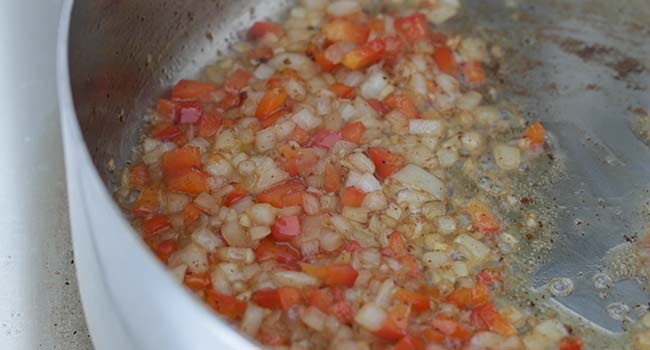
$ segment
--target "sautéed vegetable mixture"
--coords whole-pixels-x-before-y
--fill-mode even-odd
[[[355,350],[516,349],[582,350],[582,340],[556,319],[535,318],[530,311],[496,298],[504,288],[506,246],[517,244],[492,200],[477,192],[470,196],[452,185],[454,178],[463,177],[479,186],[484,176],[499,176],[506,187],[508,178],[541,155],[546,133],[540,122],[527,124],[520,117],[503,113],[490,96],[489,64],[502,59],[503,51],[478,38],[441,31],[440,25],[459,11],[457,0],[422,0],[400,5],[387,4],[379,11],[363,10],[361,1],[303,0],[282,23],[262,21],[252,24],[247,39],[232,46],[235,55],[206,68],[203,80],[180,80],[169,94],[159,99],[143,139],[139,160],[123,173],[122,202],[144,240],[176,277],[218,315],[267,348]]]

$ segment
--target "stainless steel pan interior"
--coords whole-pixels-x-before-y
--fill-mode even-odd
[[[557,282],[559,277],[571,278],[574,293],[545,300],[542,306],[574,311],[565,314],[576,323],[585,322],[605,338],[601,345],[613,344],[621,335],[627,323],[609,316],[621,302],[630,307],[629,319],[646,306],[649,299],[638,278],[644,271],[618,271],[630,241],[647,229],[644,218],[650,209],[646,201],[650,170],[650,151],[646,143],[650,138],[650,21],[650,4],[645,0],[608,1],[604,0],[556,1],[465,0],[462,15],[447,24],[450,28],[482,36],[502,46],[507,53],[502,64],[490,67],[498,95],[517,107],[531,119],[541,119],[553,135],[553,149],[549,151],[549,172],[520,179],[523,186],[537,194],[533,201],[554,239],[549,246],[541,246],[534,238],[527,252],[521,252],[521,266],[530,267],[532,277],[516,292],[531,298],[544,298],[549,281]],[[99,173],[108,188],[113,189],[120,169],[133,157],[133,147],[144,124],[142,116],[157,96],[182,77],[198,75],[202,67],[227,54],[229,44],[241,37],[248,25],[255,20],[280,16],[290,5],[290,1],[145,0],[135,1],[76,1],[73,10],[69,44],[70,76],[76,113],[86,144]],[[598,272],[609,273],[614,280],[613,286],[604,291],[593,287],[593,275]]]

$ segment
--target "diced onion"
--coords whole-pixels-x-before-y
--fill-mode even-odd
[[[224,246],[224,242],[207,227],[205,226],[201,226],[194,231],[191,236],[192,241],[206,249],[208,252],[212,252],[218,247]]]
[[[376,191],[367,193],[367,194],[362,203],[361,206],[371,211],[379,211],[385,209],[387,206],[387,199],[385,195],[380,189]]]
[[[280,271],[275,271],[271,276],[272,280],[277,284],[281,286],[303,287],[312,286],[319,286],[319,280],[303,272],[282,270]]]
[[[274,148],[276,140],[275,141],[276,132],[276,128],[267,128],[257,132],[255,138],[255,145],[257,150],[262,153],[270,150]]]
[[[256,336],[258,332],[264,318],[266,311],[262,308],[258,306],[253,303],[248,303],[247,307],[242,319],[241,328],[242,332],[252,337]]]
[[[271,66],[267,64],[261,64],[254,70],[254,75],[257,79],[261,79],[261,80],[270,78],[275,73],[275,69]]]
[[[375,166],[373,162],[363,153],[357,152],[350,154],[348,158],[350,162],[359,172],[364,173],[371,173],[371,174],[375,172]]]
[[[169,213],[177,213],[183,210],[187,205],[190,201],[190,199],[187,195],[175,193],[171,192],[166,195],[166,211]]]
[[[389,82],[389,78],[383,71],[379,71],[374,73],[367,77],[365,81],[361,84],[360,89],[360,95],[366,99],[376,99],[380,97],[382,91],[388,86]]]
[[[343,244],[343,240],[341,235],[337,233],[330,230],[323,230],[320,237],[320,247],[327,252],[331,252],[335,251],[340,248]]]
[[[444,195],[445,186],[443,182],[436,177],[425,170],[413,164],[409,164],[403,168],[392,176],[396,180],[408,186],[425,191],[429,193],[438,199],[442,199]]]
[[[252,240],[259,240],[269,235],[271,232],[270,228],[266,226],[255,226],[249,229],[249,235]]]
[[[277,210],[269,204],[265,203],[255,203],[247,210],[252,220],[259,225],[268,226],[272,225],[274,223]]]
[[[379,330],[382,326],[386,317],[386,312],[380,307],[373,303],[367,303],[358,311],[354,318],[357,323],[367,330],[373,332]]]
[[[308,215],[313,215],[317,214],[320,210],[320,203],[318,199],[315,195],[309,194],[303,194],[303,208]]]
[[[224,247],[216,249],[217,256],[224,261],[249,264],[255,261],[255,255],[252,249],[248,248]]]
[[[267,189],[289,178],[289,174],[284,171],[269,157],[256,156],[250,159],[255,162],[256,167],[257,181],[253,184],[252,192],[258,193]]]
[[[439,135],[443,133],[444,127],[444,122],[440,120],[414,119],[410,119],[409,122],[409,133],[418,135],[419,134]]]
[[[325,51],[324,54],[326,59],[334,64],[340,63],[345,55],[349,52],[353,50],[356,46],[354,43],[343,41],[330,45]]]
[[[299,72],[303,77],[308,78],[312,77],[315,73],[317,71],[314,63],[306,56],[301,54],[293,53],[282,53],[277,55],[267,63],[276,69],[284,70],[288,68],[293,69]]]
[[[500,144],[493,147],[493,153],[495,161],[500,168],[506,170],[512,170],[518,168],[521,160],[520,150],[518,148],[506,145]]]
[[[201,273],[206,272],[208,267],[207,254],[206,250],[202,247],[194,243],[190,243],[178,251],[172,254],[169,259],[169,266],[177,266],[181,264],[187,265],[190,272],[197,273]]]
[[[568,335],[566,328],[560,321],[554,319],[550,319],[542,322],[535,326],[534,330],[539,334],[549,339],[553,342],[559,341],[559,340]]]
[[[455,238],[454,242],[458,245],[462,247],[476,259],[478,263],[482,262],[487,258],[490,253],[490,248],[488,247],[480,241],[466,234],[460,234]]]
[[[184,264],[181,264],[169,270],[174,278],[175,279],[181,284],[184,279],[185,275],[188,268],[188,266]]]
[[[343,0],[339,1],[334,1],[327,7],[326,12],[330,15],[336,17],[342,17],[346,16],[351,15],[360,11],[361,11],[361,7],[356,1],[348,0]]]
[[[205,192],[203,192],[196,197],[194,201],[194,204],[211,213],[216,213],[219,209],[217,201],[214,197],[209,194]]]
[[[440,216],[442,217],[438,217],[436,222],[437,226],[438,232],[444,235],[448,235],[452,233],[456,230],[456,223],[454,219],[448,216]]]
[[[321,311],[313,306],[308,307],[308,308],[301,312],[300,317],[304,324],[313,329],[317,331],[321,331],[324,329],[327,316]]]
[[[341,81],[344,85],[352,87],[356,87],[360,85],[364,80],[365,79],[365,75],[361,72],[357,70],[353,70],[348,72],[347,72],[344,76]]]
[[[457,106],[463,110],[470,111],[478,107],[482,99],[482,95],[475,91],[470,91],[461,96],[456,102]]]
[[[233,209],[238,213],[242,213],[246,211],[248,208],[254,204],[253,198],[250,196],[246,196],[236,201],[231,207]]]
[[[391,304],[394,292],[395,292],[395,287],[394,283],[392,279],[388,278],[381,284],[379,288],[375,297],[374,302],[377,306],[384,308],[388,307]]]
[[[346,218],[356,222],[363,223],[367,222],[368,216],[368,209],[359,207],[343,207],[342,211],[342,215]]]
[[[432,252],[428,252],[423,255],[423,261],[427,267],[434,269],[437,268],[448,265],[451,261],[447,253],[440,251],[434,251]]]
[[[231,247],[248,247],[250,244],[249,240],[246,234],[243,229],[237,221],[226,221],[223,225],[221,229],[221,233],[227,243]]]
[[[306,131],[309,131],[316,128],[322,124],[323,120],[319,117],[313,114],[310,109],[305,108],[294,114],[291,119],[300,127]]]

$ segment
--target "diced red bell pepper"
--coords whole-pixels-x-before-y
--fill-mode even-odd
[[[343,190],[341,195],[340,202],[341,206],[346,207],[360,207],[362,203],[366,196],[366,193],[359,189],[355,187],[348,187]]]
[[[164,179],[165,184],[170,191],[183,193],[194,196],[199,194],[208,190],[207,181],[207,175],[201,171],[195,169],[191,169],[180,175],[167,178]]]
[[[427,295],[402,288],[399,288],[395,294],[395,298],[411,306],[412,312],[420,313],[428,311],[430,307],[430,299]]]
[[[395,55],[399,54],[400,50],[402,47],[402,42],[398,37],[394,36],[390,36],[383,39],[386,47],[385,46],[385,51],[387,55]]]
[[[200,217],[201,214],[205,211],[194,203],[190,203],[184,208],[183,212],[184,226],[186,227],[190,227],[196,223]]]
[[[249,31],[250,36],[254,39],[258,39],[263,37],[267,34],[270,33],[274,34],[277,38],[281,38],[285,32],[284,28],[280,25],[276,23],[272,22],[258,21],[260,22],[255,22]]]
[[[431,320],[431,324],[433,328],[438,330],[444,334],[448,337],[454,340],[462,341],[466,341],[472,337],[472,333],[464,326],[457,321],[449,317],[438,315]]]
[[[483,284],[487,286],[495,286],[503,282],[503,277],[501,272],[496,270],[489,269],[485,269],[478,273],[476,277],[477,283]]]
[[[203,273],[192,273],[190,272],[185,275],[183,282],[185,285],[194,291],[200,291],[205,289],[211,286],[211,281],[210,276],[207,272]]]
[[[142,190],[146,187],[150,185],[152,181],[147,167],[144,162],[139,162],[131,167],[128,172],[129,186],[130,188],[138,190]]]
[[[261,122],[271,118],[278,112],[283,109],[288,96],[285,90],[281,88],[271,88],[267,89],[264,95],[260,101],[257,107],[255,114],[256,118]]]
[[[488,288],[481,283],[477,283],[471,288],[467,288],[461,287],[454,290],[447,298],[447,302],[455,305],[462,309],[471,309],[476,308],[490,302],[491,298]]]
[[[142,228],[145,233],[149,235],[158,233],[163,231],[171,227],[171,222],[167,216],[163,215],[157,215],[145,220],[142,224]]]
[[[486,74],[480,61],[471,61],[464,64],[462,68],[463,75],[468,83],[477,85],[482,84],[486,82]]]
[[[448,38],[446,34],[441,32],[434,32],[429,35],[431,41],[435,48],[436,47],[445,46],[447,42]]]
[[[270,238],[263,239],[255,250],[256,261],[260,262],[272,260],[282,263],[288,264],[295,263],[301,260],[301,256],[300,252],[288,243],[276,242]]]
[[[583,348],[583,339],[577,336],[568,336],[560,340],[559,346],[559,350],[582,350]]]
[[[333,62],[329,60],[325,57],[324,51],[320,49],[314,44],[309,44],[305,50],[305,54],[313,59],[320,66],[323,71],[328,72],[332,71],[337,65]]]
[[[159,116],[167,119],[171,122],[176,122],[178,110],[178,106],[176,102],[166,99],[159,99],[157,104],[156,111]]]
[[[162,124],[155,127],[152,131],[152,137],[157,140],[164,142],[175,142],[182,137],[182,132],[177,126],[170,124]]]
[[[204,114],[201,119],[199,123],[198,130],[198,135],[203,138],[209,138],[215,135],[221,126],[222,122],[222,118],[220,116],[212,114]]]
[[[487,303],[473,310],[470,318],[477,328],[480,329],[481,323],[485,324],[489,330],[506,337],[515,335],[517,332],[514,326],[502,315],[498,312],[492,303]]]
[[[446,46],[443,46],[436,49],[433,56],[437,66],[444,73],[453,76],[457,75],[458,71],[458,66],[452,52],[450,48]]]
[[[164,178],[173,177],[182,174],[191,169],[200,168],[201,164],[200,150],[195,147],[183,147],[163,154],[161,166],[163,175]]]
[[[225,80],[224,84],[224,88],[227,90],[238,93],[241,89],[247,85],[248,81],[252,78],[252,74],[245,69],[239,68],[234,72]]]
[[[345,251],[352,253],[360,251],[363,249],[361,245],[357,241],[353,240],[350,241],[349,240],[344,248]]]
[[[377,39],[372,40],[361,46],[347,53],[342,60],[342,64],[349,69],[361,69],[369,66],[380,60],[385,50],[385,45],[382,39],[377,38]]]
[[[387,340],[396,341],[407,335],[406,330],[408,326],[410,313],[410,306],[403,304],[395,304],[390,307],[386,313],[386,317],[380,329],[372,333],[376,336]]]
[[[543,145],[544,141],[545,134],[545,130],[543,126],[540,122],[536,122],[530,125],[525,129],[524,137],[529,140],[531,147],[537,147]]]
[[[324,184],[323,189],[324,187],[325,192],[331,193],[336,192],[340,189],[341,184],[341,180],[339,172],[334,165],[328,163],[325,168],[323,176],[324,178]]]
[[[224,90],[224,94],[223,98],[219,101],[217,105],[221,110],[226,111],[236,107],[240,106],[243,101],[243,97],[242,93],[235,92]]]
[[[192,195],[198,194],[207,190],[207,176],[200,170],[201,162],[199,149],[194,147],[184,147],[165,153],[162,158],[162,166],[163,178],[166,185],[171,191],[186,193]]]
[[[356,92],[354,88],[348,86],[341,83],[335,83],[331,85],[329,89],[339,98],[344,99],[354,99],[356,96]]]
[[[499,233],[500,229],[499,223],[496,220],[485,204],[477,201],[471,201],[467,207],[467,211],[470,215],[474,226],[482,233],[487,234],[495,234]]]
[[[212,84],[198,81],[190,80],[180,80],[172,90],[172,99],[177,100],[202,100],[208,98],[211,93],[217,90],[216,86]]]
[[[196,124],[201,118],[203,114],[203,108],[201,104],[197,102],[183,102],[179,104],[178,111],[178,124]]]
[[[336,142],[341,139],[341,133],[336,131],[322,129],[315,132],[312,137],[309,143],[310,146],[316,146],[328,149],[332,148]]]
[[[283,154],[285,160],[282,164],[283,169],[292,176],[306,176],[310,174],[319,160],[318,154],[313,149],[308,148],[304,149],[296,150],[289,152],[292,154],[288,155]],[[282,149],[292,148],[286,144],[282,144],[277,147],[282,154],[281,148]]]
[[[261,307],[285,311],[296,305],[302,304],[302,297],[300,292],[297,288],[291,287],[283,287],[275,289],[263,289],[254,291],[250,299]]]
[[[231,320],[238,320],[242,318],[246,310],[247,304],[233,297],[219,293],[211,289],[207,289],[205,292],[205,301],[211,308],[223,316]]]
[[[376,173],[382,180],[390,176],[400,170],[405,166],[405,161],[400,155],[392,153],[382,148],[368,148],[368,154],[370,158],[373,162],[376,168]]]
[[[307,301],[308,305],[316,308],[325,313],[328,313],[330,306],[334,303],[334,299],[327,289],[322,289],[314,288],[307,293]]]
[[[343,300],[333,303],[329,308],[328,313],[336,317],[341,323],[346,324],[351,324],[353,320],[354,314],[352,308],[348,302]]]
[[[353,122],[348,124],[341,129],[341,133],[343,140],[357,144],[361,144],[361,141],[366,128],[364,124],[358,121],[359,122]]]
[[[352,42],[358,45],[365,43],[369,34],[369,27],[365,25],[360,25],[345,19],[335,19],[323,25],[322,32],[325,38],[331,42],[336,42],[343,41]]]
[[[289,241],[297,237],[301,234],[301,229],[300,222],[299,218],[295,215],[287,216],[278,217],[274,223],[271,227],[271,233],[274,239],[278,241]]]
[[[410,254],[409,253],[406,243],[401,233],[397,231],[393,231],[389,236],[388,243],[390,248],[397,257],[402,256]]]
[[[147,187],[140,191],[139,196],[133,204],[131,208],[133,215],[140,217],[145,217],[156,212],[159,208],[158,191],[157,189],[151,187]]]
[[[170,239],[169,240],[165,240],[161,242],[155,246],[154,251],[157,256],[162,262],[167,263],[170,256],[177,250],[178,246],[177,241]]]
[[[426,18],[424,14],[420,13],[414,13],[414,14],[395,20],[395,28],[404,40],[409,43],[413,43],[420,40],[425,39],[429,36],[429,26]]]
[[[280,346],[288,344],[288,338],[282,334],[272,333],[262,330],[258,333],[257,338],[261,344],[269,346]]]
[[[420,350],[424,349],[424,345],[420,339],[416,337],[411,335],[407,335],[401,339],[394,345],[389,350]]]
[[[382,116],[389,112],[390,110],[383,102],[376,99],[370,99],[366,101],[368,102],[368,104],[381,116]]]
[[[244,197],[248,195],[248,191],[242,186],[239,184],[235,184],[235,189],[227,194],[224,199],[223,204],[225,206],[229,207],[231,206]]]
[[[260,203],[268,203],[275,207],[280,208],[291,205],[286,197],[296,193],[301,193],[305,191],[306,187],[304,183],[298,179],[290,179],[264,191],[256,196],[256,201]]]
[[[304,272],[320,280],[324,285],[333,287],[342,286],[349,287],[353,286],[358,276],[358,272],[349,264],[318,265],[314,265],[303,263],[301,266]]]
[[[394,93],[384,99],[383,103],[391,109],[396,110],[400,112],[409,118],[417,118],[419,114],[417,108],[410,98],[406,94],[400,93]]]
[[[247,53],[247,57],[253,60],[262,61],[260,62],[265,62],[271,59],[274,55],[274,50],[269,47],[265,46],[261,46],[254,49],[253,49]]]
[[[303,129],[296,125],[293,130],[292,132],[287,138],[288,141],[294,141],[300,145],[300,146],[304,146],[309,142],[311,135]]]
[[[426,341],[427,343],[432,344],[442,344],[444,343],[446,339],[446,335],[443,333],[437,330],[431,328],[427,328],[422,332],[422,336]]]

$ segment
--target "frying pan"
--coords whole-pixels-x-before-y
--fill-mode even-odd
[[[465,0],[462,13],[441,29],[480,36],[501,46],[506,54],[503,61],[490,67],[494,90],[486,92],[514,106],[532,120],[541,120],[552,136],[547,156],[548,170],[533,172],[516,180],[522,191],[522,208],[538,215],[544,240],[528,237],[532,241],[516,255],[515,270],[522,276],[510,292],[517,298],[535,301],[539,311],[556,310],[564,321],[584,329],[588,349],[620,349],[627,324],[640,316],[648,304],[643,269],[620,270],[631,256],[633,242],[646,228],[644,217],[650,208],[646,203],[650,170],[649,129],[650,43],[650,6],[646,0],[609,1],[605,0],[549,1]],[[131,228],[111,196],[119,181],[119,171],[134,157],[133,150],[145,122],[142,117],[155,99],[180,79],[199,75],[202,67],[228,54],[229,44],[241,38],[254,20],[280,17],[293,1],[133,0],[68,1],[64,5],[58,43],[58,81],[74,251],[83,307],[96,349],[252,349],[256,346],[208,311],[170,277]],[[594,286],[594,278],[607,277],[605,285]],[[554,288],[566,288],[560,293],[547,293]]]

